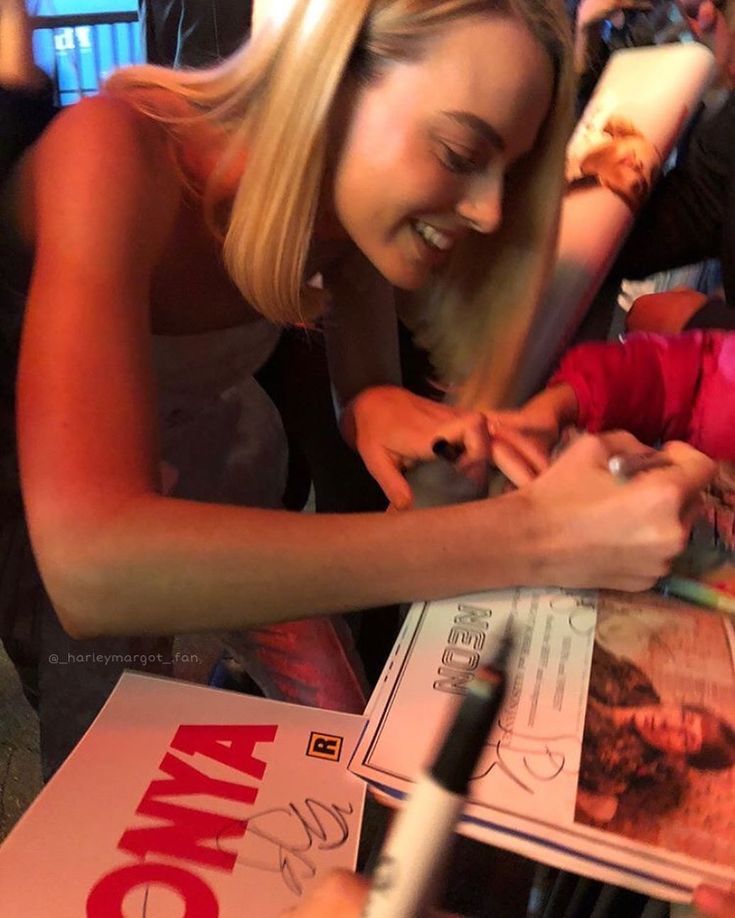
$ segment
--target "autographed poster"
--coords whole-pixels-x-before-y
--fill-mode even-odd
[[[735,865],[735,687],[733,679],[733,630],[729,619],[679,602],[674,606],[663,598],[651,597],[644,610],[637,610],[632,597],[607,593],[600,598],[576,809],[576,821],[604,829],[612,835],[621,835],[725,866]]]
[[[428,760],[474,670],[510,630],[516,638],[505,703],[474,776],[460,832],[547,863],[672,900],[687,900],[698,881],[720,882],[735,879],[735,693],[732,622],[706,611],[661,597],[550,590],[500,591],[417,605],[411,609],[395,649],[368,708],[369,722],[349,767],[388,795],[399,799],[411,790],[411,778]]]
[[[354,869],[364,801],[364,783],[347,771],[346,764],[365,722],[361,717],[281,703],[171,680],[126,672],[88,733],[0,848],[0,899],[3,915],[27,918],[116,918],[181,918],[182,914],[205,918],[249,915],[270,918],[297,904],[321,874],[335,867]]]

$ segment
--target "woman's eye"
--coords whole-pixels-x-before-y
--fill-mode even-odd
[[[452,172],[460,174],[466,174],[475,171],[479,168],[478,163],[473,159],[459,153],[449,146],[445,144],[441,144],[441,151],[440,158],[444,166]]]

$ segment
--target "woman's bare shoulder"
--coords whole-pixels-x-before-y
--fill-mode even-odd
[[[71,176],[86,176],[89,182],[100,181],[96,192],[104,194],[106,181],[125,181],[144,184],[154,193],[164,193],[175,186],[176,173],[170,135],[163,123],[145,115],[124,98],[102,94],[85,100],[64,110],[54,119],[37,144],[30,159],[38,162],[39,176],[63,177],[63,181],[56,191],[61,192]]]
[[[72,209],[82,220],[82,215],[92,219],[97,211],[111,219],[113,214],[148,213],[152,231],[157,223],[166,224],[176,213],[181,193],[181,181],[166,125],[143,114],[123,98],[101,95],[80,102],[59,114],[21,164],[21,199],[34,202],[31,214],[26,207],[24,223],[32,239],[36,236],[40,221],[54,222],[66,212],[65,219],[73,221]]]

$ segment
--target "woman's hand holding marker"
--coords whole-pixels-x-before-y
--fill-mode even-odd
[[[710,482],[716,465],[705,456],[686,444],[676,442],[668,443],[659,455],[667,464],[635,476],[622,488],[609,469],[610,457],[650,455],[650,450],[624,431],[597,436],[583,435],[565,451],[549,470],[519,492],[541,508],[546,519],[553,555],[566,559],[570,576],[578,587],[605,587],[630,590],[646,590],[668,572],[672,561],[683,549],[687,541],[700,491]],[[566,574],[561,581],[556,567],[556,575],[550,574],[547,583],[566,582]],[[579,563],[578,547],[586,544],[584,566]]]

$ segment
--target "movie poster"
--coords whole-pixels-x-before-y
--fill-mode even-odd
[[[3,915],[30,918],[116,918],[181,918],[183,914],[204,918],[241,915],[274,918],[306,896],[321,875],[336,867],[354,869],[362,820],[365,785],[345,768],[364,722],[361,717],[299,706],[136,673],[125,673],[88,732],[0,847],[0,897]]]

